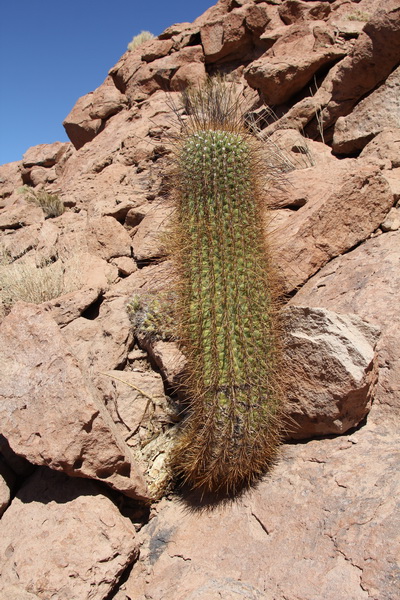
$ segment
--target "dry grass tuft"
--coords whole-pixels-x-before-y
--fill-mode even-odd
[[[21,301],[37,304],[51,300],[69,292],[79,289],[81,282],[79,278],[79,260],[73,258],[68,261],[68,265],[63,261],[59,260],[55,262],[45,262],[38,266],[33,259],[10,262],[7,254],[4,250],[0,256],[0,303],[3,314],[7,314],[16,302]]]
[[[48,218],[52,218],[57,217],[64,213],[65,207],[63,202],[58,195],[47,192],[44,189],[36,190],[26,185],[18,190],[24,195],[28,202],[40,207]]]
[[[141,31],[138,35],[134,36],[132,40],[128,45],[128,50],[133,51],[149,40],[154,39],[155,37],[151,32],[147,31]]]

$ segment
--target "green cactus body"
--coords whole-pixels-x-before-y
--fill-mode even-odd
[[[183,136],[178,153],[179,196],[177,206],[177,243],[178,247],[180,338],[188,360],[186,386],[190,407],[173,459],[173,467],[191,486],[213,491],[219,490],[230,493],[248,485],[263,473],[276,455],[279,438],[280,406],[279,394],[274,384],[276,365],[276,339],[273,318],[274,311],[264,230],[263,212],[260,200],[256,153],[251,136],[239,128],[228,129],[211,127],[192,130]]]

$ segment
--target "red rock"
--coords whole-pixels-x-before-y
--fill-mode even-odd
[[[44,215],[41,208],[25,201],[26,200],[21,200],[17,205],[17,203],[0,212],[0,230],[7,230],[19,229],[30,225],[41,224],[44,220]]]
[[[400,128],[393,128],[382,131],[374,139],[367,144],[359,156],[362,158],[369,158],[376,159],[389,169],[395,169],[400,167]],[[389,172],[386,172],[385,177],[389,176]],[[395,177],[396,180],[399,177]]]
[[[116,599],[141,598],[152,600],[172,597],[176,600],[213,600],[218,597],[231,600],[241,598],[256,600],[267,599],[336,600],[340,599],[365,600],[369,597],[390,600],[396,597],[398,585],[392,571],[400,549],[398,518],[395,499],[400,492],[398,475],[399,437],[396,427],[386,430],[382,423],[378,426],[370,425],[350,435],[285,447],[281,461],[257,488],[238,500],[203,509],[197,497],[187,498],[187,505],[180,500],[164,500],[157,506],[154,517],[141,531],[142,544],[140,558]]]
[[[386,181],[376,168],[367,167],[348,174],[343,183],[338,185],[333,193],[310,202],[293,214],[288,224],[274,232],[272,242],[274,259],[283,282],[287,291],[293,290],[304,283],[325,264],[333,258],[347,251],[367,238],[381,225],[393,204],[393,196]],[[312,169],[299,171],[296,177],[312,174]]]
[[[0,415],[2,424],[1,430],[5,432],[11,448],[34,464],[45,465],[73,476],[97,479],[132,497],[146,498],[146,486],[126,446],[118,436],[113,423],[97,398],[95,390],[81,369],[78,361],[69,349],[53,319],[37,306],[19,303],[3,321],[1,327],[2,371]]]
[[[398,126],[400,115],[400,67],[395,70],[379,88],[360,102],[349,115],[338,119],[335,126],[332,147],[335,153],[349,154],[363,149],[370,139],[385,129]]]
[[[70,145],[69,143],[56,142],[52,144],[41,144],[30,148],[23,154],[22,163],[23,167],[27,168],[35,166],[39,166],[47,168],[53,167],[62,157],[65,152],[69,149]]]
[[[146,62],[151,62],[156,59],[161,58],[169,54],[172,49],[173,45],[173,41],[164,39],[157,39],[146,45],[144,49],[141,54],[141,58]]]
[[[400,325],[398,309],[397,294],[400,284],[398,264],[400,259],[400,231],[385,233],[375,238],[368,240],[350,252],[333,260],[305,284],[291,302],[297,304],[322,307],[339,312],[352,312],[378,326],[382,331],[382,336],[378,346],[379,364],[380,368],[378,383],[375,395],[380,404],[387,407],[387,411],[393,418],[400,413],[398,393],[400,376],[400,342],[397,332]]]
[[[213,22],[209,21],[202,26],[200,32],[206,63],[214,63],[226,59],[232,60],[239,57],[242,57],[251,50],[251,37],[245,27],[245,20],[246,12],[245,8],[239,8],[233,10],[225,16]]]
[[[135,537],[135,528],[129,519],[121,515],[115,505],[94,482],[71,479],[62,474],[41,468],[22,486],[0,523],[0,550],[2,557],[0,569],[2,594],[11,588],[15,590],[15,600],[44,599],[52,597],[85,600],[102,600],[112,591],[122,573],[138,555],[138,543]],[[3,599],[11,600],[7,594]]]
[[[105,217],[93,218],[88,221],[88,249],[92,254],[97,255],[106,260],[117,257],[124,256],[131,257],[131,240],[129,234],[119,222],[112,217],[104,216]]]
[[[282,317],[285,330],[284,355],[286,379],[285,389],[289,403],[289,437],[297,439],[311,438],[318,435],[341,434],[358,425],[370,410],[377,378],[377,357],[373,352],[379,337],[379,329],[367,323],[355,315],[339,314],[317,308],[302,307],[297,305],[284,309]]]
[[[295,24],[280,30],[278,39],[270,49],[260,58],[252,62],[244,71],[245,77],[250,86],[259,90],[263,97],[266,104],[277,105],[286,101],[305,86],[322,66],[330,64],[346,53],[344,48],[335,39],[334,30],[322,21],[316,21],[308,23]]]
[[[132,240],[133,253],[136,259],[140,261],[158,258],[166,255],[166,233],[171,224],[170,220],[174,210],[172,206],[157,205],[150,208],[140,223],[136,232]]]
[[[62,123],[68,136],[76,149],[79,149],[94,138],[100,130],[102,125],[102,120],[99,118],[93,119],[89,116],[92,108],[92,100],[93,92],[79,98],[71,111]]]
[[[20,172],[20,162],[14,162],[3,165],[0,165],[0,209],[8,205],[9,199],[12,195],[16,188],[21,187],[23,183]]]
[[[285,0],[279,7],[279,14],[283,22],[287,25],[289,25],[299,21],[314,20],[322,20],[328,18],[331,12],[331,8],[328,2],[321,1]]]

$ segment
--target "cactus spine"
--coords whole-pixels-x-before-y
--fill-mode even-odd
[[[280,397],[274,382],[277,360],[273,290],[264,230],[263,205],[260,193],[260,167],[256,140],[245,130],[238,117],[238,108],[224,82],[210,80],[207,85],[186,98],[191,115],[185,123],[176,151],[178,188],[177,201],[176,248],[179,334],[188,362],[185,385],[190,404],[188,414],[172,458],[173,468],[193,487],[199,487],[206,491],[235,492],[250,484],[263,473],[276,456],[280,426]]]

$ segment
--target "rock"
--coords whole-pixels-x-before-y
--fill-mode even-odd
[[[101,295],[101,288],[95,288],[85,287],[76,291],[70,292],[61,296],[56,299],[48,301],[42,305],[50,314],[56,323],[61,327],[80,317],[87,309],[94,305]]]
[[[3,321],[0,328],[1,334],[2,389],[0,409],[1,430],[5,431],[11,448],[34,464],[45,465],[73,476],[97,479],[133,498],[146,498],[146,488],[142,477],[129,454],[129,450],[120,438],[107,412],[99,401],[95,390],[66,344],[55,322],[38,306],[19,303]]]
[[[181,68],[190,65],[199,67],[203,65],[203,73],[205,75],[203,50],[201,46],[197,45],[183,48],[179,51],[147,63],[136,63],[132,70],[128,66],[129,59],[125,60],[113,75],[115,78],[122,79],[123,90],[130,102],[132,103],[138,100],[143,100],[158,90],[165,90],[169,89],[170,80]],[[195,78],[191,80],[195,84]]]
[[[91,481],[71,479],[62,474],[41,467],[22,487],[1,520],[0,551],[2,558],[0,569],[2,594],[13,588],[16,595],[11,597],[20,600],[57,598],[87,600],[102,600],[113,590],[123,572],[138,556],[138,544],[135,538],[135,529],[129,519],[122,516],[113,502],[101,492],[101,488]]]
[[[139,448],[151,439],[162,432],[163,428],[168,422],[168,405],[161,376],[149,370],[144,372],[134,371],[107,371],[99,377],[98,384],[102,389],[106,406],[123,437],[130,447],[135,447]]]
[[[118,269],[118,274],[123,277],[127,277],[136,271],[138,267],[136,263],[133,259],[126,256],[117,257],[112,260],[112,262]]]
[[[145,45],[143,50],[141,54],[141,58],[146,62],[151,62],[156,59],[161,58],[169,54],[172,49],[173,45],[173,41],[164,39],[156,39]]]
[[[400,193],[400,167],[388,171],[384,171],[383,174],[385,178],[388,183],[394,198],[395,203],[397,203],[397,208],[399,207]]]
[[[114,85],[111,77],[108,77],[104,83],[100,87],[95,90],[91,99],[92,105],[88,115],[94,120],[99,119],[105,120],[114,115],[124,108],[127,103],[127,99]]]
[[[348,173],[343,183],[338,185],[331,195],[311,201],[294,213],[289,222],[289,232],[287,224],[275,230],[272,240],[273,257],[285,288],[288,292],[301,285],[331,259],[347,251],[370,236],[384,221],[393,203],[393,197],[386,181],[376,169],[367,166],[352,173]],[[311,175],[312,169],[297,172],[303,176]],[[329,177],[327,169],[324,175],[328,183]]]
[[[331,12],[331,8],[328,2],[320,1],[285,0],[279,7],[278,10],[280,17],[285,24],[289,25],[299,21],[316,20],[322,20],[328,18]]]
[[[2,592],[7,600],[40,600],[38,595],[36,595],[21,589],[21,587],[17,585],[11,585],[5,584],[2,587]]]
[[[206,63],[212,63],[235,59],[246,55],[251,49],[251,36],[245,26],[246,9],[238,8],[223,16],[214,21],[209,21],[201,27],[200,32]]]
[[[23,182],[21,178],[20,167],[20,162],[13,162],[4,165],[0,165],[0,209],[1,209],[8,205],[9,200],[12,195],[17,188],[22,186]]]
[[[133,333],[126,309],[128,299],[127,295],[103,302],[99,305],[95,305],[93,313],[74,320],[63,328],[62,333],[65,339],[82,365],[90,371],[99,371],[121,369],[125,366],[129,350],[133,343]],[[123,282],[129,281],[127,277]]]
[[[400,208],[399,207],[395,208],[392,208],[389,212],[384,222],[382,223],[381,227],[383,232],[395,231],[400,228]]]
[[[41,208],[32,204],[26,202],[22,200],[19,203],[7,208],[7,211],[3,210],[0,216],[0,230],[17,229],[30,225],[42,223],[44,220],[43,212]]]
[[[379,335],[379,329],[367,323],[355,315],[341,315],[324,309],[303,307],[296,305],[284,310],[282,317],[286,334],[284,349],[285,372],[287,376],[285,389],[289,403],[289,436],[296,439],[310,438],[316,435],[341,434],[358,425],[370,410],[377,377],[377,362],[374,351]]]
[[[350,252],[333,260],[305,284],[290,303],[324,308],[342,313],[354,313],[381,329],[382,335],[377,347],[379,366],[379,377],[375,395],[376,399],[392,420],[400,413],[400,406],[398,394],[400,375],[400,342],[397,332],[400,326],[397,295],[400,284],[400,273],[398,267],[400,259],[400,231],[394,231],[368,240]]]
[[[179,386],[184,368],[186,363],[186,359],[175,342],[159,340],[154,341],[148,339],[142,335],[138,335],[141,347],[146,349],[151,360],[160,371],[169,388],[175,391],[179,391]]]
[[[395,70],[379,88],[360,102],[348,116],[339,118],[335,126],[332,147],[335,153],[348,154],[362,150],[370,139],[385,129],[392,127],[397,127],[400,121],[400,67]]]
[[[131,256],[131,239],[128,233],[120,223],[115,218],[104,216],[105,217],[93,218],[88,221],[88,249],[91,254],[97,255],[106,260],[122,256]]]
[[[341,116],[349,114],[357,102],[384,81],[397,65],[400,51],[400,29],[399,8],[397,0],[387,0],[373,15],[364,28],[349,55],[340,62],[332,71],[321,86],[314,99],[318,102],[319,97],[324,98],[328,93],[323,115],[324,128],[330,126]],[[309,134],[313,136],[313,129],[309,129]]]
[[[251,87],[258,89],[263,96],[264,102],[268,105],[279,105],[286,101],[305,86],[320,68],[333,62],[346,53],[343,47],[338,44],[334,34],[334,30],[321,20],[316,22],[295,24],[284,28],[279,38],[269,50],[260,58],[254,61],[245,69],[244,74],[246,80]]]
[[[391,128],[380,133],[371,141],[367,144],[361,153],[359,158],[377,158],[390,169],[399,168],[400,166],[400,128]],[[391,176],[387,173],[385,173],[385,177]]]
[[[166,255],[166,233],[171,225],[170,219],[175,209],[170,206],[158,205],[149,210],[141,221],[135,234],[132,240],[133,253],[136,260],[140,261],[158,258]]]
[[[79,98],[71,111],[62,123],[68,136],[75,148],[78,150],[95,137],[102,127],[102,122],[101,118],[93,119],[89,116],[92,109],[92,102],[93,92]]]
[[[398,66],[399,46],[399,25],[397,0],[388,0],[384,6],[378,3],[379,8],[365,26],[346,57],[337,64],[332,67],[315,94],[301,99],[287,110],[282,117],[268,127],[269,134],[279,128],[295,127],[305,132],[307,136],[313,139],[319,138],[321,127],[327,138],[331,136],[330,129],[339,117],[348,115],[359,100],[363,98],[380,84],[384,82],[394,68]],[[348,5],[342,4],[346,13],[353,8]],[[329,19],[333,31],[336,27],[334,19]],[[350,46],[343,45],[346,54]],[[336,44],[342,45],[339,38]]]
[[[23,180],[25,184],[30,185],[34,187],[39,186],[43,187],[48,183],[52,183],[56,180],[57,176],[55,168],[34,167],[22,171]]]
[[[104,125],[104,121],[124,108],[127,102],[126,98],[115,86],[111,77],[108,77],[102,85],[94,91],[80,98],[75,105],[64,121],[63,124],[67,134],[75,148],[78,150],[95,137],[100,131]]]
[[[397,596],[398,583],[393,571],[400,549],[399,516],[395,500],[400,491],[398,472],[399,458],[399,434],[397,428],[386,429],[381,422],[379,427],[372,424],[348,436],[286,446],[281,459],[273,470],[257,488],[235,501],[207,508],[196,495],[174,500],[164,500],[158,505],[153,519],[141,531],[142,544],[141,555],[123,589],[126,597],[151,600],[172,597],[176,600],[213,600],[217,597],[232,600],[242,598],[254,600],[294,598],[304,600],[335,600],[339,598],[392,600]]]
[[[50,168],[54,166],[59,162],[63,155],[70,147],[70,143],[55,142],[51,144],[42,144],[31,147],[23,154],[22,163],[23,167],[28,168],[38,166],[46,168]]]
[[[0,517],[2,516],[8,505],[10,501],[11,494],[10,493],[10,489],[6,481],[2,475],[1,472],[1,462],[0,464]]]

